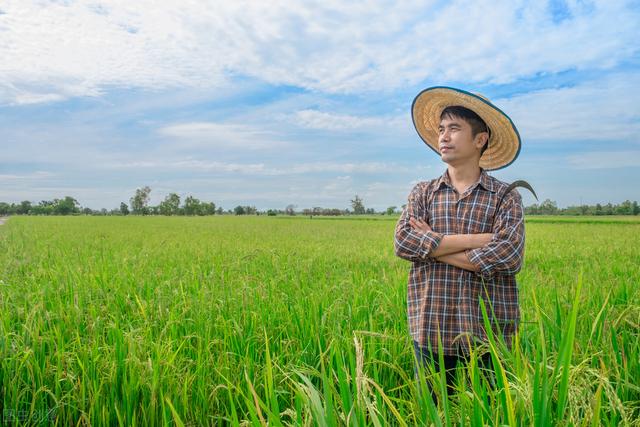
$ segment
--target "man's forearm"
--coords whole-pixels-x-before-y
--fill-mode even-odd
[[[481,234],[462,234],[444,235],[438,246],[429,255],[435,258],[464,251],[470,249],[474,249],[482,247],[489,243],[493,235],[489,233],[483,233]]]
[[[462,251],[454,253],[436,257],[437,261],[441,262],[461,268],[470,271],[476,272],[480,271],[479,267],[471,263],[465,252]]]

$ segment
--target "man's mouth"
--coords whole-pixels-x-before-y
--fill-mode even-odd
[[[441,146],[440,149],[441,152],[447,151],[452,149],[454,147],[446,146]]]

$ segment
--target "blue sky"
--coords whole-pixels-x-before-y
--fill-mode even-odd
[[[136,188],[149,184],[154,204],[171,192],[198,197],[228,209],[244,203],[263,209],[296,205],[299,209],[316,206],[346,208],[356,193],[375,209],[402,205],[414,183],[439,176],[447,166],[421,142],[411,124],[410,105],[416,94],[428,86],[448,85],[483,94],[511,116],[524,139],[520,156],[509,168],[491,173],[501,180],[527,179],[542,199],[554,199],[559,205],[640,200],[640,29],[639,2],[413,1],[310,1],[158,2],[2,0],[0,12],[0,201],[38,201],[73,195],[84,207],[114,208],[131,197]],[[522,191],[526,206],[535,200]]]

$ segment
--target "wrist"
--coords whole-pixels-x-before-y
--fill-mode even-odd
[[[493,238],[493,234],[487,233],[480,233],[482,234],[477,234],[473,235],[474,237],[474,243],[475,243],[472,247],[466,248],[469,249],[476,249],[481,248],[489,244]]]

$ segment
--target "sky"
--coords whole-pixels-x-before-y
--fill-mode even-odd
[[[429,86],[451,86],[484,95],[510,116],[523,138],[519,158],[507,168],[489,173],[502,181],[528,180],[541,200],[552,199],[560,206],[640,200],[640,1],[357,1],[156,1],[0,0],[0,201],[12,202],[50,200],[72,195],[83,206],[112,209],[129,200],[137,188],[150,185],[152,205],[174,191],[183,198],[190,195],[228,209],[241,205],[281,209],[292,203],[299,209],[314,207],[347,208],[357,193],[368,207],[380,210],[406,203],[408,193],[417,182],[437,178],[447,167],[421,140],[412,126],[410,108],[415,95]],[[522,189],[525,206],[536,201]]]

